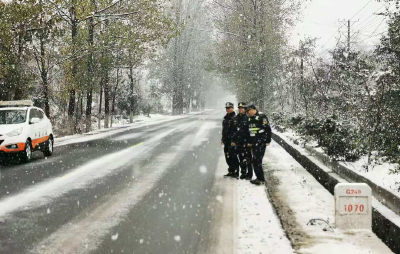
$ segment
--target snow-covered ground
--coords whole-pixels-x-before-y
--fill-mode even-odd
[[[245,180],[238,180],[230,178],[224,178],[223,175],[227,173],[227,167],[223,153],[221,150],[212,193],[215,197],[214,203],[209,204],[212,209],[213,217],[211,235],[212,241],[207,249],[201,249],[198,253],[207,253],[229,254],[233,253],[242,254],[290,254],[294,253],[290,242],[281,226],[279,219],[274,212],[272,207],[267,197],[265,186],[256,186]]]
[[[265,186],[255,186],[248,181],[242,180],[237,181],[237,186],[238,234],[237,233],[238,241],[237,247],[238,249],[238,254],[257,254],[261,253],[266,254],[272,254],[276,253],[283,254],[290,254],[294,253],[290,242],[287,238],[277,217],[267,197]]]
[[[273,142],[267,150],[265,159],[268,183],[273,201],[279,212],[288,234],[292,241],[297,253],[301,253],[318,254],[323,253],[327,254],[348,253],[356,254],[375,253],[392,253],[390,249],[374,234],[370,231],[365,230],[351,231],[343,231],[335,228],[334,223],[334,197],[321,185],[293,158],[281,147],[276,143]],[[325,221],[318,221],[312,225],[308,222],[313,219],[321,219]]]
[[[377,185],[391,192],[395,195],[400,197],[400,172],[395,173],[395,169],[400,165],[387,162],[381,162],[375,161],[368,167],[366,167],[368,159],[368,156],[364,156],[355,162],[339,162],[339,163],[358,174],[363,176],[373,182]],[[289,141],[297,149],[303,153],[309,154],[299,145],[293,144],[293,141],[302,139],[297,134],[289,130],[288,130],[283,133],[278,132],[278,135],[287,141]],[[319,152],[324,153],[323,149],[320,147],[316,147],[315,150]],[[312,146],[313,144],[312,142],[306,143]],[[314,143],[316,146],[316,141]]]

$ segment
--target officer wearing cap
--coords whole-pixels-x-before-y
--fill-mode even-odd
[[[238,108],[239,112],[236,116],[234,122],[235,122],[236,130],[235,134],[234,134],[232,146],[236,146],[237,155],[239,159],[239,163],[241,170],[241,174],[240,179],[251,180],[253,173],[251,161],[251,148],[247,146],[250,138],[248,126],[248,117],[246,113],[246,106],[247,106],[245,102],[238,102]]]
[[[238,178],[238,170],[239,164],[235,149],[232,145],[232,140],[235,133],[236,129],[234,121],[235,117],[234,104],[230,102],[225,103],[226,113],[224,117],[222,124],[223,129],[222,130],[222,138],[221,142],[224,146],[224,150],[226,161],[228,165],[228,174],[225,175],[225,177],[231,177]]]
[[[258,111],[256,107],[252,104],[247,106],[248,121],[249,127],[250,142],[248,144],[249,147],[251,147],[253,157],[252,158],[252,162],[254,171],[257,177],[258,178],[249,182],[258,185],[263,184],[265,181],[264,174],[262,166],[262,161],[265,153],[266,147],[270,145],[271,139],[271,130],[268,119],[266,115]]]

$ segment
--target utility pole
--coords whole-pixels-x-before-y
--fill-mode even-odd
[[[351,36],[352,38],[351,31],[351,25],[359,21],[344,20],[340,21],[339,19],[339,24],[344,24],[341,27],[347,26],[347,52],[350,52],[351,48]],[[354,33],[353,34],[354,36]]]
[[[304,42],[300,41],[300,62],[301,60],[300,64],[301,78],[301,85],[303,88],[304,80],[304,61],[303,57],[304,51],[303,43]]]
[[[350,52],[350,41],[351,35],[350,37],[351,23],[349,19],[348,21],[348,29],[347,44],[347,51]]]

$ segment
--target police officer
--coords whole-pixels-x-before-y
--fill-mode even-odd
[[[252,162],[253,166],[257,179],[250,181],[252,183],[258,185],[263,184],[265,181],[262,165],[263,158],[265,153],[266,147],[270,145],[271,139],[271,130],[268,119],[266,115],[258,111],[254,105],[248,105],[247,108],[248,119],[250,140],[248,146],[251,147],[252,155]]]
[[[250,138],[248,124],[248,117],[246,113],[246,102],[238,102],[238,108],[239,112],[236,116],[234,122],[235,122],[236,130],[235,134],[234,134],[232,146],[236,146],[237,155],[239,159],[239,163],[241,170],[241,174],[240,179],[251,180],[253,173],[251,161],[251,148],[247,146]]]
[[[224,117],[222,125],[223,126],[222,133],[222,138],[221,142],[224,146],[224,150],[226,161],[229,167],[228,170],[228,174],[225,175],[225,177],[230,177],[237,178],[239,175],[238,170],[239,164],[234,145],[232,147],[233,136],[236,131],[234,121],[235,117],[234,104],[230,102],[225,103],[226,113]]]

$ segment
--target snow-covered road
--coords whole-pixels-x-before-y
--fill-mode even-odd
[[[267,199],[264,187],[252,188],[248,182],[222,178],[226,168],[220,143],[220,112],[206,112],[202,114],[154,120],[126,128],[89,135],[61,138],[53,156],[45,159],[38,153],[31,163],[2,165],[0,185],[0,253],[182,253],[274,253],[274,250],[285,248],[291,252],[291,248]],[[210,248],[217,251],[210,252]]]
[[[62,139],[53,156],[48,159],[36,154],[32,163],[1,165],[0,192],[0,253],[168,253],[177,254],[182,253],[221,254],[225,253],[250,254],[269,253],[290,254],[295,253],[292,246],[302,253],[317,253],[336,244],[342,253],[341,245],[358,253],[365,251],[388,250],[372,235],[365,234],[373,245],[366,244],[358,249],[356,242],[363,239],[352,236],[345,238],[342,232],[321,233],[320,227],[308,228],[303,225],[309,217],[332,218],[332,197],[278,145],[274,144],[266,150],[266,175],[273,174],[280,184],[268,186],[278,191],[271,197],[275,201],[278,196],[286,200],[285,206],[277,206],[281,215],[289,211],[293,228],[284,230],[274,208],[268,199],[266,186],[253,186],[248,181],[223,178],[227,168],[220,143],[222,111],[209,111],[200,114],[157,120],[126,128],[85,136],[69,137]],[[306,232],[306,238],[288,240],[287,235],[299,233]]]

